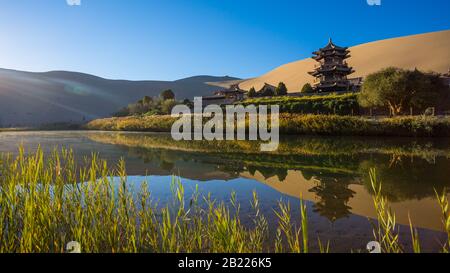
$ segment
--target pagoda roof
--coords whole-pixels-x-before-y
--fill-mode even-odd
[[[331,38],[330,38],[328,43],[324,48],[320,48],[319,51],[325,51],[334,50],[341,51],[345,51],[349,48],[347,47],[341,47],[334,44]]]
[[[351,52],[347,50],[345,51],[336,51],[334,50],[333,52],[329,51],[326,53],[322,52],[324,51],[318,51],[312,53],[317,56],[315,56],[311,57],[316,60],[320,60],[326,57],[338,56],[343,58],[344,60],[352,56],[349,53]]]
[[[354,73],[354,71],[352,67],[344,66],[333,66],[331,67],[320,67],[311,72],[308,72],[310,75],[315,76],[323,74],[329,72],[335,72],[339,71],[344,73],[348,73],[350,74]]]
[[[332,83],[320,83],[316,85],[314,85],[318,88],[323,88],[340,87],[344,87],[348,86],[348,83],[340,82],[334,82]]]

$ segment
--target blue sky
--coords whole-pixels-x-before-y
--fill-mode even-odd
[[[81,0],[81,6],[68,6],[65,0],[0,0],[0,67],[31,71],[66,70],[83,72],[116,79],[149,79],[172,80],[195,75],[230,75],[244,78],[257,76],[285,63],[309,57],[312,51],[324,45],[330,36],[338,45],[349,46],[386,38],[450,29],[450,0],[381,0],[381,6],[369,6],[365,0],[186,0]]]

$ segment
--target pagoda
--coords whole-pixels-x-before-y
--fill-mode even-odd
[[[324,47],[313,53],[315,56],[311,57],[319,63],[315,66],[315,70],[308,73],[316,78],[313,88],[318,92],[334,92],[347,91],[351,90],[351,84],[347,77],[354,72],[353,68],[348,66],[347,62],[345,60],[350,57],[348,47],[340,47],[334,44],[330,37],[329,43]]]

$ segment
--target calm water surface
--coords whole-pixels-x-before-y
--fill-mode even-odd
[[[26,132],[0,133],[0,152],[17,153],[18,145],[23,144],[28,152],[32,152],[40,145],[47,153],[56,147],[71,147],[79,160],[95,152],[114,165],[121,158],[125,158],[130,183],[138,187],[144,180],[148,181],[153,196],[163,205],[170,197],[170,184],[173,174],[180,176],[188,194],[192,193],[197,184],[201,193],[211,193],[213,198],[228,202],[231,192],[235,191],[241,204],[244,221],[252,214],[250,203],[253,190],[258,192],[262,208],[272,224],[276,220],[273,212],[279,200],[290,201],[294,214],[299,215],[298,207],[300,195],[307,201],[310,235],[314,249],[317,236],[323,241],[331,240],[332,251],[364,250],[367,242],[373,239],[371,222],[375,218],[368,174],[370,168],[376,168],[380,180],[396,214],[399,224],[408,225],[408,214],[419,229],[425,251],[440,251],[440,242],[445,238],[442,230],[440,210],[434,197],[434,189],[441,190],[445,187],[450,187],[450,139],[308,137],[293,137],[282,139],[279,152],[262,154],[257,151],[258,144],[247,142],[229,143],[175,142],[166,134],[142,133],[88,132],[78,131],[73,132]],[[400,232],[405,244],[409,245],[409,227],[400,225]]]

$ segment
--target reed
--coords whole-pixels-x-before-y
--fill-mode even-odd
[[[373,200],[377,216],[377,223],[373,225],[373,231],[375,240],[381,244],[382,250],[385,253],[402,253],[406,251],[399,241],[399,228],[396,223],[396,219],[395,214],[392,210],[386,197],[382,195],[382,183],[378,181],[375,169],[370,169],[370,179],[374,193]],[[443,253],[450,253],[450,212],[446,189],[445,188],[442,194],[440,194],[435,190],[437,199],[442,211],[443,230],[447,233],[447,242],[443,245],[442,250]],[[412,252],[417,253],[422,253],[418,230],[414,226],[410,217],[409,220],[411,238]]]
[[[374,234],[375,240],[381,244],[382,249],[384,253],[399,253],[404,252],[399,242],[399,237],[396,223],[396,219],[395,215],[391,209],[388,202],[386,197],[382,195],[382,188],[381,183],[378,183],[375,169],[370,169],[370,179],[372,184],[372,188],[374,192],[373,199],[377,217],[377,223],[374,227]]]
[[[280,202],[274,212],[278,220],[276,227],[271,229],[261,209],[258,194],[254,192],[251,201],[251,224],[243,224],[236,192],[231,194],[230,205],[211,198],[211,194],[201,195],[198,189],[188,197],[179,178],[174,177],[171,185],[172,197],[166,205],[162,206],[152,198],[151,189],[145,180],[137,190],[127,179],[125,163],[122,159],[116,166],[110,166],[95,154],[79,163],[74,158],[73,152],[67,149],[55,150],[46,156],[40,147],[35,153],[27,154],[21,147],[16,157],[6,154],[0,154],[0,253],[65,253],[66,244],[71,241],[80,242],[82,252],[93,253],[193,253],[258,253],[277,252],[310,253],[310,235],[308,231],[308,217],[305,203],[300,201],[300,215],[292,215],[290,203]],[[386,199],[381,193],[381,186],[372,170],[371,175],[378,220],[374,235],[381,243],[385,252],[403,252],[396,231],[395,215],[391,211]],[[445,194],[437,196],[442,208],[444,225],[450,238],[450,222],[448,201]],[[325,245],[319,240],[319,252],[330,253],[330,241]],[[415,251],[420,252],[417,230],[412,235]],[[449,252],[449,240],[443,248],[443,252]]]
[[[443,252],[446,253],[450,253],[450,208],[449,201],[447,197],[447,191],[445,188],[441,195],[436,190],[436,196],[441,209],[442,215],[442,219],[443,227],[447,235],[448,240],[447,241],[443,246]]]

